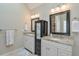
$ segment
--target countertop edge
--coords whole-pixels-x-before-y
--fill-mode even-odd
[[[58,41],[49,39],[45,39],[43,36],[42,40],[45,40],[58,43],[67,45],[72,46],[73,46],[73,43],[69,44],[71,43],[65,43]]]

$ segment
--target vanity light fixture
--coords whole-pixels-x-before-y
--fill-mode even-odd
[[[61,12],[60,7],[56,7],[55,9],[55,13],[58,12],[60,12],[60,10]]]
[[[34,14],[33,16],[32,14],[31,18],[35,18]]]
[[[65,4],[61,5],[63,6],[59,6],[53,9],[51,9],[51,13],[56,13],[68,10],[70,10],[70,9],[69,5]]]
[[[62,5],[61,8],[62,11],[66,9],[68,7],[66,5]]]
[[[55,10],[53,9],[51,9],[51,11],[53,14]]]
[[[31,18],[31,19],[36,18],[40,17],[39,16],[39,14],[34,14],[36,15],[32,15]]]

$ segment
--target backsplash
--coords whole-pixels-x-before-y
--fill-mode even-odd
[[[65,39],[73,39],[73,35],[69,36],[61,35],[52,34],[52,37],[56,38]]]

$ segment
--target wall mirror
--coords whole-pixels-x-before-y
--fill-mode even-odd
[[[55,34],[70,35],[70,10],[68,10],[66,11],[53,14],[50,15],[50,33]]]
[[[40,19],[38,18],[34,18],[32,19],[31,20],[31,31],[34,32],[35,32],[35,21],[38,21]]]

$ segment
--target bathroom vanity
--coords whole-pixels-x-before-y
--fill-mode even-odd
[[[66,39],[54,38],[50,36],[45,36],[47,37],[43,37],[41,41],[41,55],[44,56],[71,56],[72,55],[72,51],[73,41],[72,39]]]
[[[48,36],[42,37],[41,42],[41,55],[44,56],[71,56],[72,54],[72,52],[73,40],[69,38],[62,38],[62,34],[64,36],[70,37],[70,10],[66,10],[66,11],[59,12],[54,14],[51,14],[49,18],[50,18],[50,32],[51,36]],[[56,37],[58,36],[54,37],[53,35],[60,35],[60,37]]]
[[[32,32],[30,33],[24,33],[24,47],[31,52],[37,55],[46,56],[71,56],[72,54],[72,52],[73,40],[68,38],[58,38],[56,37],[58,36],[54,37],[53,38],[53,34],[57,35],[61,35],[60,37],[62,37],[62,35],[65,36],[68,36],[69,38],[70,34],[70,10],[66,10],[66,11],[59,12],[54,14],[49,15],[50,21],[50,34],[52,34],[52,36],[46,36],[48,35],[47,32],[48,32],[47,28],[48,30],[47,26],[47,22],[43,20],[35,21],[40,18],[37,18],[33,19],[31,23],[33,24],[34,23],[36,24],[33,26],[31,26],[32,30]],[[34,32],[36,33],[31,33],[33,32]]]

